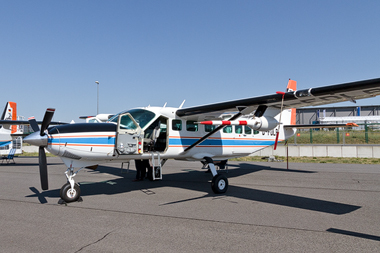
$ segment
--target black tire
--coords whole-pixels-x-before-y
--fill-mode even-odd
[[[74,184],[74,192],[71,192],[71,186],[69,182],[68,182],[64,185],[63,185],[60,191],[60,195],[63,200],[68,203],[70,202],[74,202],[78,200],[80,196],[81,192],[80,188],[78,184]]]
[[[213,177],[211,185],[212,187],[213,192],[217,194],[225,193],[227,191],[228,187],[228,180],[224,175],[218,174],[217,175]]]

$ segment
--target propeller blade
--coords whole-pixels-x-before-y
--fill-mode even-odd
[[[48,190],[48,181],[47,162],[44,147],[39,146],[39,168],[40,174],[41,186],[42,190]]]
[[[32,128],[34,132],[39,132],[40,130],[39,126],[38,126],[37,122],[34,117],[30,117],[29,119],[28,117],[28,120],[30,124],[30,125]]]
[[[48,108],[45,113],[45,114],[41,127],[40,134],[42,137],[45,133],[44,132],[48,127],[53,117],[55,111],[56,110],[52,108]]]

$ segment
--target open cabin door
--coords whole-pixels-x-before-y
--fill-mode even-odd
[[[142,154],[143,152],[143,141],[144,133],[140,126],[135,120],[129,113],[119,115],[118,119],[117,130],[116,151],[119,155],[123,155]]]
[[[160,116],[150,125],[145,129],[144,136],[145,136],[144,141],[144,148],[146,152],[159,152],[163,153],[167,150],[168,146],[168,131],[167,127],[168,123],[168,119],[164,116]]]

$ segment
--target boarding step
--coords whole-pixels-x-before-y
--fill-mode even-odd
[[[151,155],[151,161],[153,169],[153,180],[162,180],[162,164],[160,156],[160,153],[156,152],[152,152]]]

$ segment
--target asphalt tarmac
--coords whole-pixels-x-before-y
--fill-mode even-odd
[[[216,195],[211,190],[211,175],[202,170],[199,162],[168,161],[163,168],[163,181],[151,181],[132,182],[135,176],[134,162],[129,171],[120,169],[120,164],[101,165],[97,170],[83,169],[74,179],[81,184],[83,202],[58,205],[60,188],[66,182],[65,167],[59,158],[48,157],[49,181],[49,190],[42,192],[39,179],[38,158],[16,157],[16,164],[0,165],[0,252],[346,252],[380,252],[380,165],[308,164],[290,164],[290,170],[286,170],[286,163],[263,163],[230,162],[227,171],[223,170],[229,180],[229,187],[226,194]]]

